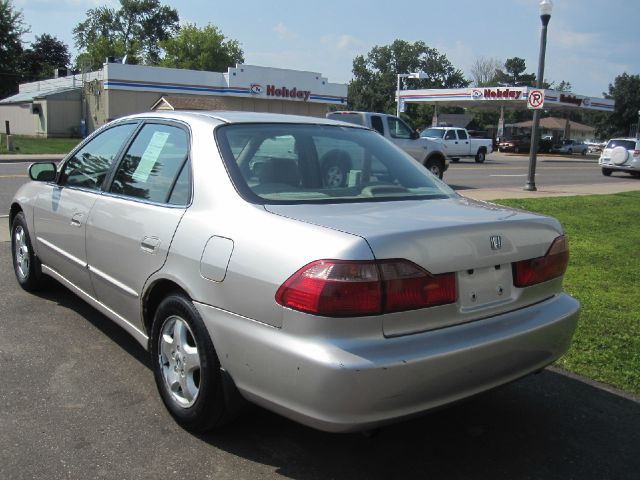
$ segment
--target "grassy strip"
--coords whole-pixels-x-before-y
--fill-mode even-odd
[[[78,144],[81,139],[75,138],[38,138],[12,135],[14,148],[12,152],[7,152],[6,134],[0,134],[0,154],[66,154]]]
[[[570,350],[557,364],[563,368],[636,394],[640,393],[640,286],[638,279],[640,269],[640,255],[637,244],[640,237],[640,192],[629,192],[612,195],[512,200],[499,200],[500,204],[553,216],[561,221],[570,239],[571,259],[564,283],[566,291],[581,301],[582,311],[579,325]]]

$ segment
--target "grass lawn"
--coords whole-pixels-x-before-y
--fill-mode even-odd
[[[638,245],[640,239],[640,192],[630,192],[611,195],[512,200],[500,200],[496,203],[554,216],[561,221],[569,237],[571,257],[564,283],[565,290],[580,300],[582,309],[579,325],[570,350],[557,364],[563,368],[636,394],[640,394],[640,252]]]
[[[14,152],[7,152],[6,138],[6,134],[0,134],[0,154],[51,154],[66,154],[82,140],[78,138],[38,138],[13,135]]]

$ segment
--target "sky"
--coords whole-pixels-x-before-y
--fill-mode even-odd
[[[246,64],[319,72],[331,82],[346,83],[352,78],[352,62],[356,55],[366,55],[372,47],[387,45],[398,39],[413,42],[420,40],[442,53],[469,78],[471,66],[480,57],[497,59],[501,64],[508,58],[517,56],[526,59],[527,73],[537,73],[541,23],[538,11],[539,0],[425,1],[415,3],[374,0],[325,0],[321,2],[298,0],[243,0],[238,3],[201,0],[165,1],[161,3],[177,8],[182,23],[194,23],[199,27],[211,24],[220,28],[226,37],[238,40],[242,45]],[[548,31],[545,79],[552,82],[569,81],[575,94],[600,97],[621,73],[640,74],[640,39],[638,27],[640,4],[637,0],[555,0]],[[48,33],[65,42],[74,56],[78,53],[74,45],[72,30],[86,15],[87,9],[102,5],[118,6],[117,0],[13,0],[14,7],[22,11],[25,22],[32,30],[22,38],[29,44],[37,35]]]

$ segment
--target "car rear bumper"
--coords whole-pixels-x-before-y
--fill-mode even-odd
[[[609,159],[600,159],[598,164],[602,167],[614,171],[640,172],[640,157],[633,157],[632,161],[627,161],[627,163],[620,165],[615,164]]]
[[[576,325],[580,307],[576,300],[565,294],[560,294],[530,307],[485,319],[428,332],[392,338],[336,339],[319,335],[297,336],[203,304],[196,304],[211,335],[222,366],[232,377],[241,393],[249,400],[309,426],[327,431],[340,432],[369,429],[441,406],[509,382],[541,369],[561,356],[568,348]]]

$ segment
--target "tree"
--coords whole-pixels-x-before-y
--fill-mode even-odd
[[[536,80],[536,74],[528,74],[524,73],[526,70],[526,64],[525,60],[519,57],[514,57],[506,60],[504,66],[504,70],[499,69],[497,72],[496,79],[498,83],[511,86],[535,86]]]
[[[606,98],[615,100],[615,111],[611,114],[601,114],[596,117],[596,133],[601,138],[610,138],[616,136],[626,136],[636,132],[631,131],[638,121],[638,113],[640,110],[640,75],[630,75],[625,72],[615,78],[614,83],[609,85],[609,92],[602,95]]]
[[[150,65],[157,65],[160,61],[160,42],[168,39],[179,30],[179,19],[177,10],[160,4],[159,0],[120,0],[120,9],[103,6],[88,10],[86,20],[78,24],[73,30],[76,46],[93,56],[94,68],[99,68],[106,57],[112,56],[117,57],[127,56],[127,63],[137,63],[141,62]]]
[[[242,47],[237,40],[227,39],[217,27],[210,25],[200,29],[193,24],[182,25],[179,34],[160,43],[165,52],[165,56],[160,65],[168,67],[212,71],[224,71],[228,67],[244,62]]]
[[[410,43],[403,40],[396,40],[390,45],[373,47],[366,56],[358,55],[353,62],[353,79],[349,84],[348,90],[349,102],[348,108],[389,113],[395,112],[395,96],[397,85],[397,74],[425,71],[427,78],[423,79],[406,79],[406,84],[413,88],[453,88],[467,86],[469,82],[464,78],[462,71],[454,67],[444,54],[440,54],[436,49],[428,47],[424,42],[420,41]],[[410,113],[415,116],[416,108],[412,107]]]
[[[501,67],[500,62],[496,59],[492,58],[480,57],[472,64],[470,71],[472,78],[472,84],[476,87],[483,87],[496,85],[496,78]]]
[[[22,69],[23,79],[29,81],[52,77],[55,69],[60,67],[67,68],[70,64],[70,56],[67,45],[53,36],[46,33],[40,36],[36,36],[36,40],[31,44],[31,48],[24,51],[22,59]]]
[[[23,20],[23,16],[21,11],[15,10],[10,0],[0,0],[0,99],[17,92],[17,88],[20,77],[20,60],[23,50],[21,39],[22,35],[29,31]]]

